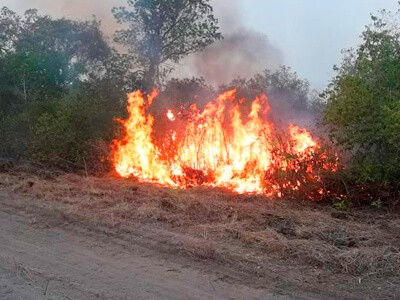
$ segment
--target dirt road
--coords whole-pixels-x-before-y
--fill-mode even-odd
[[[7,299],[190,299],[289,299],[289,297],[275,294],[266,291],[228,283],[220,279],[214,274],[204,274],[200,271],[190,267],[174,263],[150,254],[146,255],[144,249],[138,249],[134,252],[125,250],[120,246],[100,241],[94,236],[85,235],[56,228],[45,229],[32,227],[31,216],[1,211],[0,216],[0,299]]]
[[[28,173],[0,174],[0,299],[215,299],[399,299],[400,223],[397,213],[367,211],[339,212],[327,206],[283,201],[275,202],[252,196],[240,196],[213,189],[175,190],[107,177],[86,177],[70,174],[47,178],[38,177]]]

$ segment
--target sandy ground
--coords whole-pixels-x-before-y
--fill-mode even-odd
[[[0,299],[186,299],[288,299],[292,297],[275,294],[264,289],[257,289],[223,281],[218,274],[205,274],[199,270],[186,265],[178,264],[159,257],[139,247],[133,251],[127,251],[122,247],[108,242],[100,241],[94,236],[90,237],[81,233],[71,232],[56,228],[43,230],[31,227],[27,216],[8,212],[0,212]]]
[[[107,178],[87,178],[69,174],[55,177],[37,176],[25,173],[0,173],[0,299],[400,299],[400,220],[397,213],[367,211],[339,212],[328,206],[309,203],[269,202],[259,197],[242,197],[213,189],[180,191],[166,189],[144,184]]]

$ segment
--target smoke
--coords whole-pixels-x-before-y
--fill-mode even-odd
[[[57,17],[65,17],[77,20],[91,19],[95,15],[98,20],[101,20],[102,24],[102,29],[107,37],[112,37],[113,33],[120,27],[116,22],[111,12],[111,9],[116,6],[122,6],[126,4],[126,0],[84,0],[86,1],[78,0],[21,0],[17,1],[13,0],[4,0],[5,3],[0,6],[6,6],[22,14],[26,9],[37,8],[40,14],[46,14]]]
[[[240,12],[241,11],[240,0],[232,0],[228,1],[224,0],[211,0],[211,4],[214,10],[215,15],[219,20],[219,25],[225,34],[232,33],[243,27],[242,16]]]
[[[226,83],[238,77],[249,78],[266,69],[274,69],[280,65],[282,60],[280,52],[270,44],[266,36],[258,32],[243,28],[231,34],[226,35],[224,40],[210,47],[203,52],[195,56],[193,62],[195,67],[199,74],[205,78],[211,83],[218,84]]]
[[[243,5],[250,5],[244,0],[210,0],[216,16],[219,20],[221,30],[225,38],[209,47],[203,52],[192,55],[183,60],[172,75],[174,77],[204,77],[209,84],[217,85],[228,82],[238,77],[249,78],[267,68],[273,70],[282,63],[282,53],[271,44],[266,35],[245,27],[241,13]],[[110,39],[115,31],[121,27],[115,20],[111,12],[112,8],[116,6],[127,6],[126,0],[18,0],[3,0],[4,5],[20,13],[30,8],[37,8],[40,13],[60,17],[65,17],[75,19],[90,19],[95,15],[102,23],[102,30]]]
[[[219,19],[219,23],[224,39],[207,48],[203,52],[192,55],[183,61],[175,74],[179,77],[195,76],[200,77],[204,77],[206,81],[214,85],[218,85],[229,82],[238,77],[249,78],[266,69],[274,70],[283,63],[282,55],[280,51],[271,44],[267,36],[260,32],[247,28],[244,24],[241,14],[241,5],[244,5],[244,1],[234,0],[229,1],[223,0],[213,0],[212,3],[216,17]]]

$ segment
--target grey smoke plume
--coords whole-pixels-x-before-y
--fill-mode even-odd
[[[272,70],[282,63],[282,54],[270,42],[264,34],[245,28],[241,13],[241,5],[250,5],[248,0],[210,0],[220,24],[221,30],[226,38],[211,46],[201,53],[194,54],[183,60],[172,75],[174,77],[203,77],[210,83],[216,85],[228,82],[237,77],[250,77],[267,68]],[[74,19],[90,19],[94,14],[102,23],[102,29],[110,39],[113,34],[120,26],[116,22],[111,12],[112,8],[116,6],[126,6],[126,0],[2,0],[2,4],[20,13],[30,8],[37,8],[40,13],[61,17],[65,16]]]
[[[217,84],[227,83],[238,77],[249,78],[266,69],[275,70],[282,62],[282,57],[279,51],[270,44],[266,36],[258,32],[242,28],[234,33],[226,35],[224,40],[217,43],[194,57],[193,62],[196,69],[202,76],[212,83]]]
[[[274,70],[283,63],[282,55],[280,51],[271,44],[268,38],[265,34],[246,28],[242,19],[241,12],[241,5],[249,5],[248,1],[232,0],[211,0],[216,16],[219,20],[221,30],[224,36],[224,39],[207,48],[205,51],[192,55],[184,60],[173,75],[180,77],[200,76],[205,78],[211,84],[217,85],[229,82],[238,77],[249,78],[266,69]]]

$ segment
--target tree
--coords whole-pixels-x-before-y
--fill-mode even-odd
[[[399,16],[383,11],[380,17],[372,16],[372,22],[362,34],[362,44],[355,50],[348,50],[341,66],[335,68],[337,74],[325,94],[328,102],[324,117],[325,124],[329,126],[332,138],[341,146],[349,151],[351,155],[350,165],[352,173],[356,179],[365,182],[395,182],[400,176],[400,32],[397,20]]]
[[[128,9],[124,7],[114,8],[113,11],[115,17],[119,23],[127,23],[130,28],[121,30],[116,33],[115,40],[119,43],[128,47],[139,65],[143,70],[143,79],[145,88],[150,89],[156,84],[158,84],[161,77],[174,68],[168,63],[177,63],[184,57],[189,54],[200,51],[222,37],[218,30],[218,21],[213,15],[213,10],[208,0],[128,0],[128,6],[132,9]]]
[[[52,55],[52,53],[57,53],[57,55],[64,56],[68,64],[68,77],[65,77],[65,84],[70,85],[81,76],[90,73],[96,73],[99,66],[111,56],[111,49],[104,37],[100,29],[101,23],[95,19],[88,21],[74,21],[66,19],[54,19],[49,16],[40,16],[36,10],[28,10],[25,14],[20,27],[20,32],[14,44],[13,51],[23,53],[39,53],[43,55]]]
[[[285,101],[290,104],[291,107],[296,110],[304,110],[308,109],[310,92],[309,86],[309,82],[300,78],[297,73],[292,71],[290,67],[282,66],[274,72],[265,71],[264,77],[269,81],[270,88],[269,93],[270,97],[277,99],[277,101]]]
[[[0,12],[0,111],[6,112],[25,104],[30,100],[43,100],[58,97],[65,93],[81,80],[90,76],[103,77],[104,62],[109,60],[112,55],[111,49],[105,40],[100,29],[100,23],[95,20],[82,22],[65,19],[54,19],[48,16],[40,16],[36,10],[28,10],[22,17],[5,7]]]
[[[214,98],[215,92],[211,86],[208,86],[203,78],[194,78],[190,78],[178,79],[174,78],[168,81],[165,85],[160,95],[160,101],[157,101],[162,105],[166,105],[170,108],[178,109],[182,107],[188,107],[193,104],[195,104],[199,107],[202,107],[207,104],[210,100]]]
[[[85,21],[75,21],[63,18],[59,19],[41,15],[35,10],[28,10],[21,16],[6,8],[2,8],[0,14],[0,157],[39,161],[45,164],[68,169],[103,167],[99,160],[109,153],[109,146],[113,137],[115,123],[113,119],[123,111],[122,103],[126,96],[123,91],[135,81],[135,76],[128,71],[129,61],[124,55],[120,55],[109,46],[100,29],[100,24],[97,20]]]
[[[0,11],[0,57],[1,57],[10,52],[13,47],[18,35],[20,31],[21,23],[21,17],[11,10],[4,6]]]
[[[221,92],[229,89],[236,88],[239,96],[250,100],[262,93],[268,94],[269,102],[276,108],[278,113],[283,113],[283,110],[302,112],[307,111],[312,101],[311,94],[308,81],[299,77],[297,73],[291,70],[291,68],[286,66],[281,66],[276,70],[272,71],[267,69],[263,73],[255,75],[254,77],[248,80],[241,78],[236,79],[227,85],[220,86],[220,90]]]

